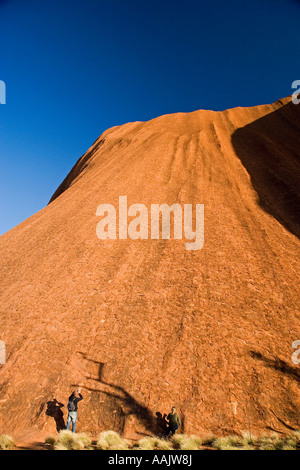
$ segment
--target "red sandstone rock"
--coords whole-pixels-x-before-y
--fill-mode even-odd
[[[182,418],[184,432],[222,434],[250,430],[257,433],[272,430],[286,431],[300,427],[299,367],[292,363],[292,342],[300,338],[299,314],[299,194],[300,107],[283,98],[272,105],[233,109],[222,112],[200,111],[163,116],[148,122],[136,122],[106,130],[78,162],[54,195],[48,206],[0,238],[0,298],[1,320],[0,338],[7,346],[7,364],[0,367],[0,433],[13,433],[16,437],[35,432],[53,432],[66,416],[67,399],[72,389],[81,384],[84,401],[80,403],[78,429],[96,434],[101,430],[116,429],[130,437],[141,432],[158,432],[156,412],[166,413],[174,403]],[[127,195],[129,204],[188,203],[205,205],[205,243],[202,250],[192,252],[185,249],[185,240],[99,240],[96,235],[96,210],[99,204],[108,203],[117,206],[119,195]],[[61,409],[53,399],[66,405]]]

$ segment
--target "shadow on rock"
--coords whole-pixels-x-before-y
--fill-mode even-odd
[[[64,429],[66,428],[64,417],[62,409],[65,406],[61,403],[60,403],[55,399],[51,400],[53,401],[48,401],[47,404],[46,415],[51,417],[55,420],[57,432],[59,432]]]

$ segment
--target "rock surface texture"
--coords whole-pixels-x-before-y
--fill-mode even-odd
[[[300,339],[299,285],[300,183],[300,107],[285,98],[273,104],[215,112],[206,110],[162,116],[147,122],[130,123],[105,131],[74,167],[53,196],[48,206],[0,238],[0,339],[6,343],[7,363],[0,366],[0,432],[18,435],[53,432],[64,425],[68,398],[72,389],[81,385],[84,399],[79,405],[78,430],[94,433],[113,428],[129,437],[160,432],[160,417],[174,404],[182,418],[183,432],[203,434],[209,432],[219,435],[249,430],[260,434],[270,430],[284,432],[300,428],[300,367],[292,362],[292,342]],[[186,251],[185,240],[99,240],[96,235],[97,207],[105,202],[118,207],[119,196],[128,196],[128,204],[205,204],[205,244],[200,251]]]

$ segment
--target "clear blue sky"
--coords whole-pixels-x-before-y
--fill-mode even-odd
[[[299,62],[300,54],[300,1],[293,0],[95,0],[0,0],[0,79],[7,84],[7,104],[0,106],[0,234],[5,232],[46,205],[54,191],[77,160],[106,128],[130,121],[147,120],[165,113],[186,112],[202,108],[220,110],[236,106],[248,106],[267,103],[291,94],[291,83],[300,78]]]

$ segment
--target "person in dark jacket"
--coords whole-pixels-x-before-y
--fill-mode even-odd
[[[169,436],[171,435],[172,437],[181,425],[181,421],[179,416],[176,412],[176,408],[173,406],[171,410],[171,412],[167,417],[168,422],[167,435]]]
[[[71,423],[72,421],[72,432],[75,433],[76,429],[77,416],[78,404],[82,399],[83,401],[83,397],[81,394],[81,389],[76,389],[69,398],[68,405],[68,413],[67,424],[66,428],[68,431]]]

